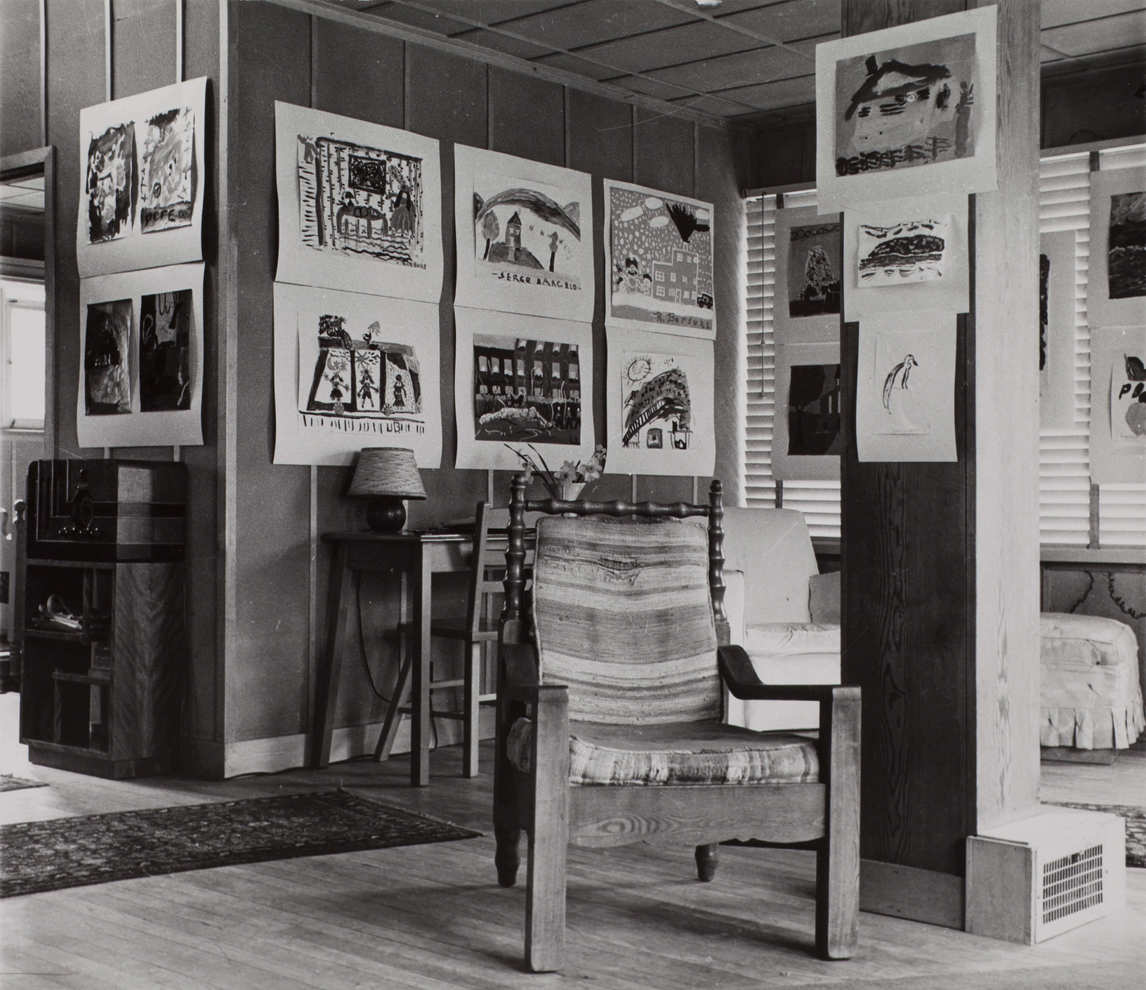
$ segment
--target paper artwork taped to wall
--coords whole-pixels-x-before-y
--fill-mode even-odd
[[[194,445],[202,443],[201,408],[203,351],[202,300],[204,265],[200,263],[99,276],[80,280],[80,302],[83,358],[77,404],[77,434],[81,447],[113,446]]]
[[[455,301],[458,305],[587,321],[592,318],[595,287],[592,253],[592,208],[590,175],[467,146],[455,146],[455,212],[458,271]]]
[[[1146,484],[1146,335],[1139,326],[1131,328],[1093,327],[1091,333],[1091,424],[1089,456],[1092,482],[1096,484]]]
[[[814,206],[802,207],[783,207],[775,212],[775,295],[773,314],[777,345],[795,342],[838,342],[840,331],[841,283],[843,264],[842,226],[840,216],[820,216]]]
[[[203,130],[207,79],[201,78],[83,109],[80,114],[80,195],[76,239],[78,269],[81,276],[156,267],[197,260],[202,257],[201,229],[204,164]]]
[[[125,236],[132,231],[137,203],[138,187],[135,172],[136,149],[133,123],[129,121],[109,127],[100,134],[93,134],[89,139],[86,162],[86,193],[88,236],[89,243],[96,244]]]
[[[594,443],[592,404],[592,325],[525,315],[456,307],[455,407],[458,433],[457,467],[515,469],[521,465],[507,445],[532,445],[554,469],[567,460],[579,461],[591,455]]]
[[[713,411],[713,344],[709,341],[617,327],[607,327],[609,377],[607,403],[609,418],[608,442],[610,470],[625,473],[676,475],[710,475],[715,451]]]
[[[1087,292],[1087,312],[1091,326],[1142,326],[1146,309],[1146,167],[1103,170],[1091,172],[1090,255]]]
[[[515,443],[543,443],[578,446],[581,438],[581,398],[579,345],[571,343],[489,334],[476,334],[473,338],[474,383],[473,397],[476,440],[499,440]]]
[[[934,216],[923,219],[906,220],[889,225],[861,224],[858,229],[857,277],[860,285],[877,286],[899,285],[916,282],[938,281],[945,276],[947,267],[947,248],[951,225],[951,217]]]
[[[788,454],[795,456],[817,456],[841,453],[841,407],[840,364],[803,364],[791,365],[787,401],[788,441]]]
[[[968,196],[960,194],[931,193],[925,196],[905,197],[889,201],[869,203],[845,210],[843,219],[846,284],[844,295],[845,321],[863,320],[866,316],[942,308],[964,313],[969,307]]]
[[[191,289],[170,292],[147,293],[141,297],[140,310],[139,358],[140,408],[146,412],[189,409],[191,401],[191,324],[193,301]]]
[[[772,467],[774,477],[783,480],[838,480],[843,438],[841,432],[841,384],[840,347],[838,341],[804,342],[790,340],[777,340],[775,364],[776,415],[773,422]]]
[[[440,298],[442,265],[439,146],[436,140],[406,131],[276,101],[276,171],[279,212],[279,250],[275,280],[436,302]]]
[[[609,298],[606,319],[611,324],[712,339],[715,335],[715,298],[713,260],[713,233],[714,213],[712,204],[643,187],[604,180],[606,215],[606,266],[609,282]]]
[[[859,460],[867,461],[955,461],[954,408],[956,333],[954,314],[937,311],[922,311],[861,321],[860,329],[856,419]]]
[[[1041,234],[1039,262],[1039,342],[1038,348],[1040,428],[1058,430],[1072,428],[1074,420],[1074,388],[1075,272],[1075,231],[1068,230]]]
[[[132,397],[130,359],[133,322],[132,302],[129,298],[88,304],[86,316],[83,365],[84,383],[83,394],[86,414],[90,416],[130,413]]]
[[[995,68],[995,8],[987,7],[842,39],[817,46],[818,188],[821,209],[921,192],[919,175],[932,173],[921,181],[967,192],[994,188]],[[861,180],[878,178],[874,185]],[[902,185],[904,175],[915,174]]]
[[[346,465],[362,447],[412,447],[419,467],[439,467],[441,439],[438,307],[429,303],[277,283],[274,287],[275,393],[275,463]]]
[[[146,123],[140,162],[140,221],[142,232],[147,233],[191,225],[198,176],[196,172],[194,150],[195,117],[190,108],[183,106],[164,111],[149,118]]]

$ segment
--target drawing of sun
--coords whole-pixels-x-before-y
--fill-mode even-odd
[[[637,358],[630,362],[626,371],[626,379],[631,383],[637,383],[645,380],[651,372],[651,365],[648,359],[644,358]]]

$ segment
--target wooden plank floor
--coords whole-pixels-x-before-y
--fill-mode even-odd
[[[434,753],[430,788],[410,789],[405,756],[379,766],[368,760],[221,782],[160,779],[114,782],[24,765],[25,775],[49,782],[49,787],[0,793],[0,819],[5,822],[344,786],[381,800],[481,829],[483,837],[458,842],[295,859],[154,877],[0,900],[0,987],[264,989],[370,987],[445,990],[583,985],[620,990],[775,987],[1016,988],[1103,988],[1140,985],[1146,942],[1146,870],[1131,870],[1127,911],[1031,948],[872,914],[861,914],[859,954],[849,962],[823,963],[812,954],[813,858],[809,852],[725,848],[715,882],[701,885],[694,879],[691,849],[635,847],[606,851],[570,850],[567,963],[562,975],[529,975],[520,969],[524,892],[496,887],[489,822],[490,776],[462,780],[457,746]],[[0,761],[3,773],[22,769]]]

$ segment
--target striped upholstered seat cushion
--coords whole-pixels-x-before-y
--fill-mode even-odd
[[[570,783],[587,785],[742,784],[815,782],[820,774],[815,742],[797,735],[773,733],[767,735],[715,722],[696,723],[631,726],[572,723],[570,746]],[[533,729],[533,722],[524,718],[516,720],[509,734],[508,751],[511,762],[522,771],[530,770]]]
[[[568,684],[570,719],[615,724],[648,724],[719,719],[721,711],[721,691],[715,656],[716,642],[708,580],[708,542],[706,525],[696,520],[651,520],[551,517],[538,522],[533,591],[533,613],[542,682]]]

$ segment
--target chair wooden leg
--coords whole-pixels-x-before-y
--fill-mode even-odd
[[[479,758],[480,678],[483,649],[482,643],[472,643],[465,661],[464,681],[463,760],[463,776],[470,778],[479,774]]]
[[[857,688],[835,688],[831,702],[822,704],[820,728],[821,752],[821,772],[828,785],[826,833],[817,852],[816,889],[816,949],[825,959],[846,959],[852,956],[857,945],[858,925],[860,859],[859,841],[860,823],[860,694]]]
[[[495,835],[496,841],[495,862],[498,878],[498,882],[501,887],[508,888],[515,886],[520,862],[519,848],[522,829],[516,826],[503,826],[495,825]]]
[[[374,753],[374,760],[381,762],[388,758],[397,734],[402,709],[407,706],[407,692],[412,659],[407,638],[404,634],[400,634],[398,647],[399,655],[399,672],[395,682],[391,699]]]
[[[708,844],[695,846],[695,859],[698,879],[703,882],[710,882],[715,876],[719,860],[718,855],[719,846],[715,844]]]
[[[568,792],[569,754],[566,690],[564,686],[539,687],[531,780],[533,799],[529,815],[529,857],[526,908],[525,955],[527,967],[534,972],[548,972],[560,969],[563,959],[566,907],[566,868],[568,833]]]

